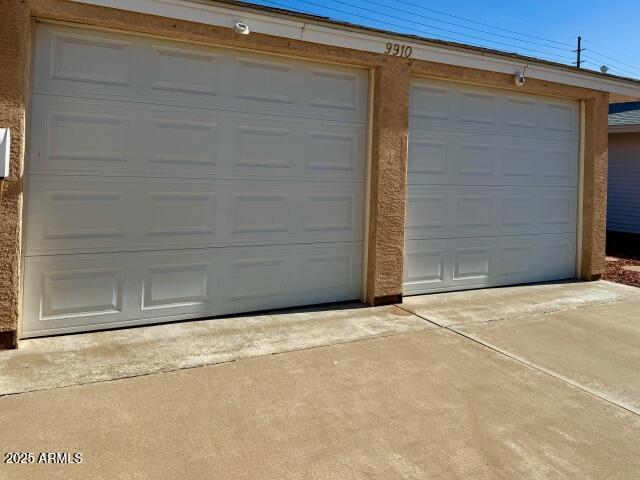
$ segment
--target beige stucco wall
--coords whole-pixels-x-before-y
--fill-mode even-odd
[[[28,38],[29,28],[28,4],[18,1],[1,2],[0,27],[0,112],[0,126],[11,128],[11,152],[9,177],[0,181],[0,348],[14,346],[16,338],[15,332],[19,316],[20,302],[20,292],[22,197],[22,179],[24,151],[26,99],[26,80],[29,46]]]
[[[23,0],[5,2],[0,20],[0,59],[4,67],[0,80],[0,125],[12,127],[12,175],[2,183],[3,192],[0,214],[0,333],[0,344],[7,346],[18,327],[20,307],[20,254],[22,211],[22,174],[24,166],[25,123],[28,95],[29,42],[34,19],[65,21],[130,31],[220,46],[243,48],[365,67],[373,71],[373,98],[371,144],[369,224],[366,276],[367,282],[366,298],[370,304],[398,301],[402,294],[408,126],[410,78],[413,74],[480,84],[487,86],[515,90],[511,75],[495,73],[305,42],[255,33],[248,36],[240,36],[226,28],[123,11],[62,0]],[[589,279],[602,273],[604,262],[604,241],[606,202],[607,136],[607,95],[591,90],[529,79],[520,92],[550,95],[586,101],[585,183],[583,211],[582,278]]]
[[[608,94],[604,93],[595,96],[586,100],[584,107],[584,177],[582,194],[583,200],[581,278],[587,280],[599,279],[605,270],[607,191],[608,156]]]
[[[372,125],[370,183],[370,203],[367,269],[367,304],[380,304],[399,301],[402,290],[403,271],[402,264],[404,245],[406,179],[408,143],[409,98],[410,69],[408,63],[394,57],[388,57],[374,70]]]

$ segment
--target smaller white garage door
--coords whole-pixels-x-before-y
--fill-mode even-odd
[[[40,24],[36,36],[27,175],[24,318],[24,337],[354,299],[360,297],[363,218],[364,153],[367,105],[367,74],[364,70],[108,32]]]
[[[574,102],[431,80],[415,80],[412,85],[409,151],[405,276],[404,294],[412,294],[572,278],[576,270],[579,117],[578,103]]]

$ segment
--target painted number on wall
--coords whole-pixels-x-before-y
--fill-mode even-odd
[[[385,51],[384,53],[388,55],[405,57],[407,58],[411,56],[412,52],[412,48],[411,46],[394,43],[388,42],[385,46]]]

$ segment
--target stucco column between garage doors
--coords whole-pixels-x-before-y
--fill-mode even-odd
[[[594,97],[586,99],[584,109],[584,161],[582,233],[582,252],[580,277],[585,280],[596,280],[605,272],[607,193],[608,161],[608,116],[609,94],[600,94]]]
[[[391,58],[375,69],[373,85],[373,109],[371,113],[373,122],[371,145],[370,200],[367,270],[367,303],[374,305],[401,301],[402,296],[406,183],[407,173],[409,104],[410,80],[410,69],[407,63]]]
[[[0,59],[3,63],[3,74],[0,80],[0,126],[12,128],[12,155],[10,177],[1,181],[3,191],[0,207],[0,348],[15,346],[21,307],[21,246],[23,230],[22,211],[26,105],[28,88],[29,41],[33,19],[47,19],[112,28],[225,47],[236,47],[370,68],[374,71],[369,202],[366,299],[369,304],[395,302],[402,295],[406,180],[410,79],[414,75],[474,83],[485,86],[585,101],[584,175],[582,213],[581,278],[587,280],[596,278],[603,272],[606,204],[607,142],[607,114],[608,94],[582,88],[529,79],[524,87],[516,90],[511,75],[408,59],[390,58],[382,54],[347,49],[260,34],[239,38],[231,29],[60,0],[29,0],[24,2],[11,2],[0,18]]]

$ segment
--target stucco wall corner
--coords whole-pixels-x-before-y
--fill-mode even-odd
[[[11,147],[10,172],[7,178],[0,181],[0,333],[0,348],[10,347],[11,339],[15,340],[15,332],[17,331],[20,306],[20,296],[22,197],[22,179],[24,163],[24,142],[26,101],[30,22],[27,1],[16,1],[2,2],[2,13],[0,17],[0,63],[2,67],[0,77],[0,127],[11,128]]]

